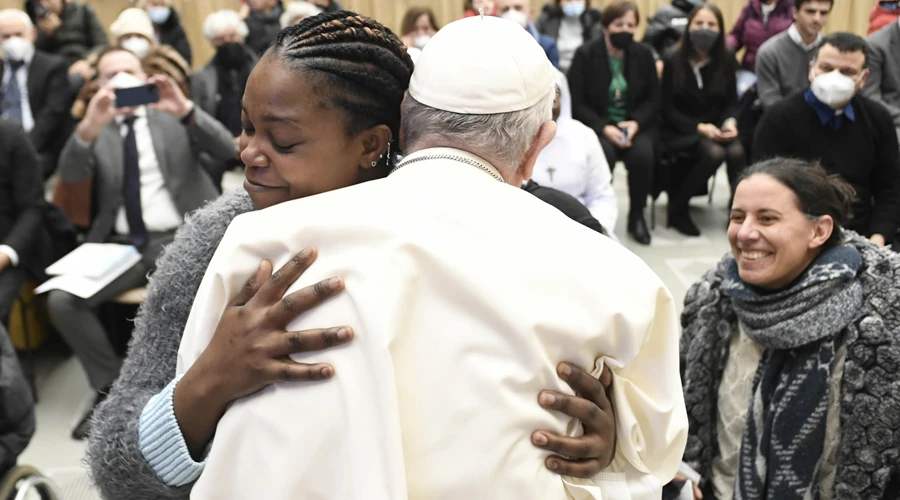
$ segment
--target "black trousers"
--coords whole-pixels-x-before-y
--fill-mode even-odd
[[[0,322],[4,326],[8,326],[10,313],[13,305],[27,279],[27,274],[25,270],[20,267],[9,267],[0,272]]]
[[[684,176],[678,179],[672,177],[669,190],[669,214],[676,214],[687,213],[690,198],[704,191],[707,181],[717,170],[724,161],[727,165],[728,176],[733,192],[735,180],[746,165],[746,160],[743,148],[739,140],[735,139],[728,143],[719,143],[702,137],[697,144],[695,151],[697,162],[679,174]]]
[[[599,137],[602,146],[611,171],[613,171],[618,160],[622,160],[628,173],[628,182],[630,202],[630,210],[629,217],[640,215],[646,205],[647,199],[650,193],[655,160],[653,140],[646,134],[639,132],[633,139],[631,148],[625,149],[620,149],[604,136]]]

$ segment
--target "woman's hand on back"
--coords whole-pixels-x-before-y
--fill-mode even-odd
[[[569,363],[560,363],[557,368],[558,374],[576,392],[575,397],[554,391],[542,391],[538,398],[540,405],[549,410],[556,410],[581,421],[584,429],[584,435],[576,437],[561,436],[554,432],[546,430],[535,431],[532,435],[532,442],[535,446],[556,453],[546,458],[545,464],[550,470],[559,474],[573,477],[588,478],[595,476],[609,466],[615,455],[617,438],[615,413],[609,395],[612,382],[612,374],[605,365],[598,380],[587,372]]]
[[[314,308],[344,289],[342,278],[330,278],[285,296],[288,289],[316,259],[317,249],[309,246],[273,275],[271,262],[263,261],[256,274],[226,309],[208,346],[176,386],[174,397],[174,411],[191,454],[196,458],[201,456],[228,404],[237,399],[254,393],[275,382],[324,380],[335,374],[331,365],[297,363],[289,358],[290,354],[322,350],[349,342],[354,333],[348,326],[301,331],[287,331],[287,325],[301,314]]]

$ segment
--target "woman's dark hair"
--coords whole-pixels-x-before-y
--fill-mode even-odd
[[[627,0],[615,0],[607,5],[601,15],[600,22],[603,27],[607,28],[617,19],[621,18],[629,12],[634,12],[636,20],[636,26],[640,24],[640,15],[638,6],[635,2]]]
[[[401,35],[405,36],[414,30],[418,19],[423,15],[427,16],[432,27],[436,32],[440,29],[436,21],[435,15],[432,9],[428,7],[414,6],[408,9],[401,24]]]
[[[834,230],[822,249],[826,249],[839,245],[843,239],[842,228],[852,217],[852,204],[856,197],[856,193],[853,187],[838,175],[829,175],[819,163],[802,160],[776,157],[750,166],[742,173],[736,185],[753,175],[768,175],[792,191],[796,197],[798,208],[808,216],[814,218],[829,215],[834,221]]]
[[[703,10],[707,10],[713,13],[719,25],[719,37],[709,52],[710,64],[714,75],[707,89],[711,94],[720,96],[728,94],[728,73],[737,71],[729,58],[733,59],[725,42],[726,38],[724,20],[721,10],[714,3],[703,3],[695,8],[690,15],[682,37],[675,49],[673,75],[673,82],[676,90],[682,90],[687,78],[693,78],[691,64],[691,58],[696,50],[689,36],[690,26],[696,16]]]
[[[399,135],[401,103],[410,81],[413,63],[404,45],[392,31],[373,19],[347,11],[339,11],[310,17],[280,32],[267,53],[279,58],[299,70],[313,72],[321,79],[317,87],[323,96],[347,114],[348,135],[352,136],[366,129],[382,124],[389,126],[393,135],[395,152]]]

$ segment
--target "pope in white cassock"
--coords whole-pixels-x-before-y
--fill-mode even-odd
[[[336,366],[335,378],[322,382],[276,384],[235,402],[220,421],[204,472],[192,490],[192,499],[514,499],[519,500],[660,498],[661,486],[676,474],[686,441],[687,423],[679,375],[677,318],[671,294],[641,260],[609,239],[569,219],[554,208],[517,187],[529,176],[540,151],[554,136],[551,112],[556,86],[553,68],[531,35],[506,19],[473,17],[446,25],[426,46],[418,60],[405,101],[402,128],[406,156],[389,177],[242,215],[233,222],[210,264],[196,298],[179,353],[178,374],[182,375],[207,347],[223,311],[265,257],[278,268],[307,245],[317,245],[319,258],[289,292],[332,276],[344,276],[346,291],[288,326],[295,331],[323,324],[348,324],[358,333],[352,344],[315,354],[316,360]],[[580,423],[542,408],[535,397],[543,388],[572,393],[555,372],[561,360],[588,367],[598,376],[605,362],[613,373],[612,400],[616,413],[617,441],[615,458],[606,471],[588,480],[555,475],[543,465],[547,454],[527,439],[534,428],[579,435]]]

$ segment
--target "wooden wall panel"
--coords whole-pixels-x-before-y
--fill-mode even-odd
[[[445,24],[454,20],[461,14],[463,0],[342,0],[344,7],[375,18],[393,28],[398,29],[404,12],[410,5],[427,5],[434,9],[439,23]],[[173,4],[180,13],[194,52],[195,66],[202,66],[212,56],[212,51],[202,34],[202,24],[206,15],[219,9],[239,7],[239,0],[173,0]],[[837,0],[826,30],[831,31],[845,30],[865,35],[868,27],[869,12],[875,1],[865,0]],[[105,25],[110,25],[120,11],[130,5],[129,0],[84,0],[96,9]],[[746,2],[742,0],[723,0],[718,3],[722,9],[729,27],[737,19],[741,9]],[[641,10],[642,22],[641,31],[645,25],[647,16],[670,0],[636,0]],[[0,0],[0,8],[22,7],[24,0]],[[532,0],[536,13],[544,1]],[[602,0],[600,4],[601,8],[609,0]]]

